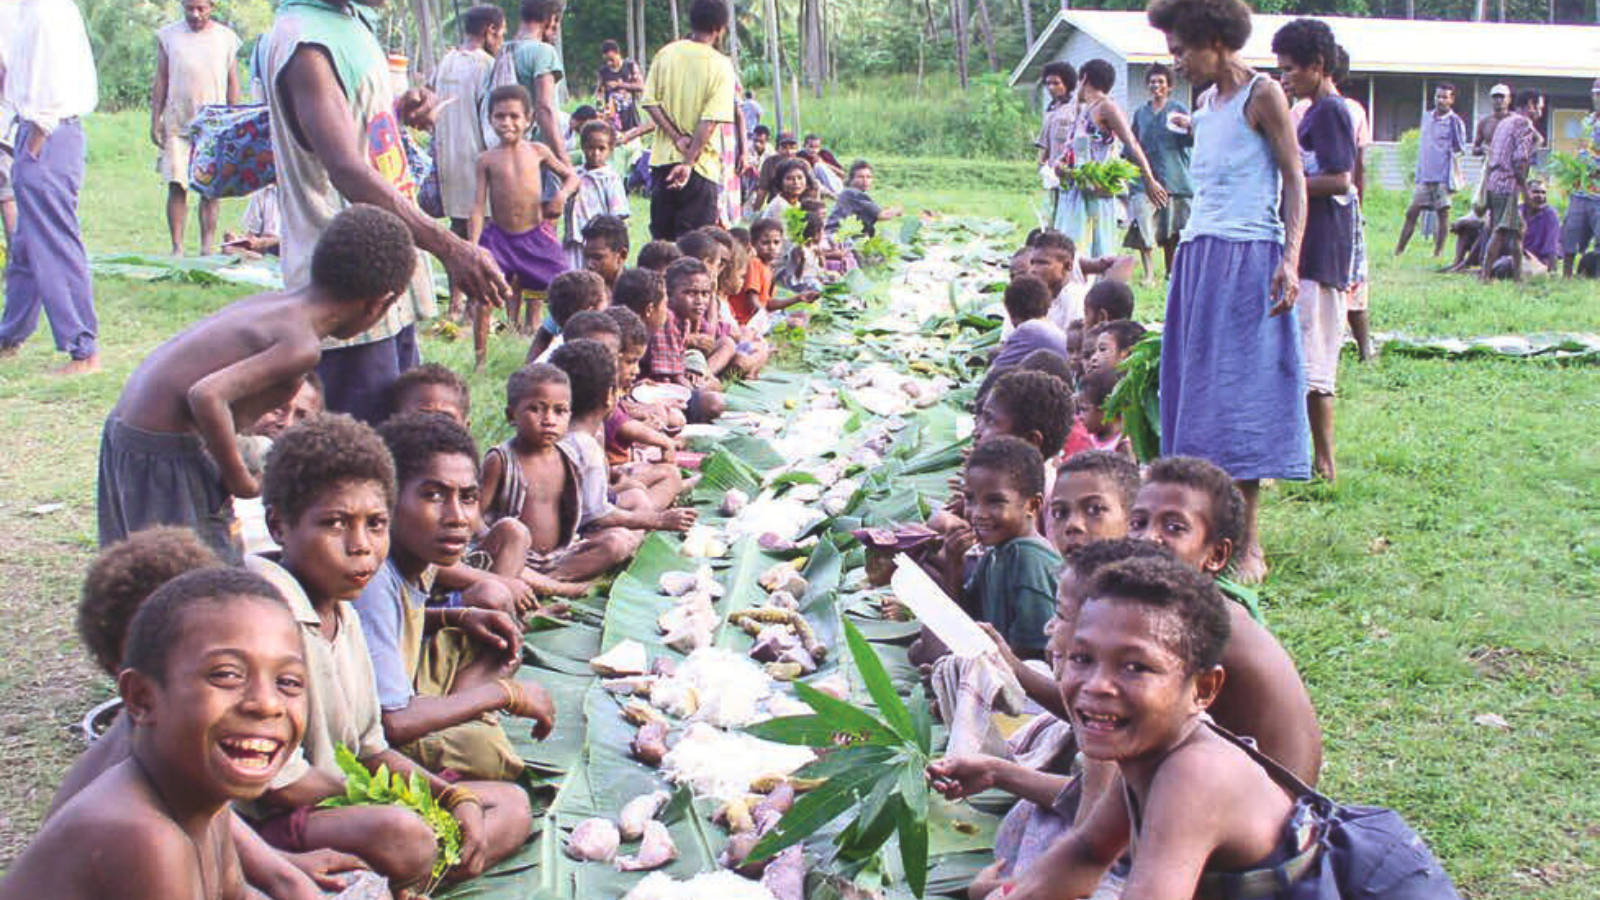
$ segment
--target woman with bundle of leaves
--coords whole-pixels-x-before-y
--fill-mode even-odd
[[[1192,83],[1211,83],[1193,110],[1193,212],[1173,265],[1165,320],[1160,377],[1161,454],[1197,456],[1213,462],[1235,478],[1246,502],[1247,531],[1236,569],[1238,581],[1257,582],[1265,576],[1266,566],[1256,527],[1259,479],[1306,479],[1310,473],[1310,440],[1296,301],[1307,192],[1284,90],[1271,78],[1252,70],[1238,55],[1251,31],[1250,8],[1241,0],[1158,0],[1149,7],[1149,23],[1165,33],[1179,73]]]
[[[1122,146],[1126,147],[1143,177],[1146,193],[1157,208],[1166,207],[1168,194],[1155,176],[1121,109],[1109,94],[1115,83],[1115,69],[1104,59],[1086,61],[1079,73],[1078,118],[1062,181],[1072,183],[1057,203],[1054,226],[1073,239],[1079,252],[1093,257],[1113,253],[1118,247],[1118,235],[1115,196],[1125,189],[1127,180],[1118,174]]]

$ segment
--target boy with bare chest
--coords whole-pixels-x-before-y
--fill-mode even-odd
[[[235,438],[237,431],[290,401],[320,360],[322,339],[356,336],[380,319],[407,286],[416,263],[410,231],[397,217],[374,206],[356,205],[335,216],[314,251],[310,284],[295,290],[260,294],[242,299],[194,325],[155,349],[132,373],[105,424],[100,452],[98,496],[99,537],[102,547],[150,525],[190,526],[226,560],[239,558],[231,533],[231,497],[257,497],[259,481],[247,468]]]
[[[567,257],[552,227],[543,227],[547,209],[559,217],[566,200],[581,186],[580,174],[543,144],[524,139],[531,117],[532,99],[520,85],[502,85],[489,94],[490,118],[501,144],[480,154],[476,170],[476,195],[468,226],[469,239],[488,250],[514,287],[508,313],[513,327],[525,332],[531,329],[537,304],[530,304],[525,321],[521,316],[521,291],[544,292],[554,277],[567,269]],[[563,180],[557,196],[545,199],[541,194],[542,167],[548,167]],[[480,305],[474,312],[475,336],[488,325],[488,307]]]

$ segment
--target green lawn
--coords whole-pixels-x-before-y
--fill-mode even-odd
[[[1345,357],[1339,408],[1341,482],[1334,488],[1281,484],[1266,493],[1263,536],[1275,571],[1267,588],[1270,623],[1295,656],[1316,698],[1329,743],[1325,787],[1341,799],[1397,806],[1430,839],[1468,895],[1483,898],[1524,895],[1575,900],[1600,895],[1600,716],[1600,464],[1600,382],[1594,369],[1533,361],[1443,361],[1387,357],[1364,367]],[[42,374],[56,359],[44,328],[17,358],[0,363],[0,529],[6,647],[14,663],[0,674],[0,866],[31,836],[54,785],[79,746],[65,730],[111,688],[84,660],[71,624],[77,585],[94,540],[94,488],[98,427],[128,371],[147,350],[193,319],[243,292],[237,289],[103,280],[97,286],[106,373],[64,382]],[[1391,260],[1401,201],[1381,194],[1369,200],[1374,329],[1422,335],[1600,331],[1600,304],[1593,284],[1479,285],[1465,278],[1435,275],[1419,243],[1404,261]],[[165,245],[161,198],[140,114],[90,118],[90,172],[82,204],[91,251],[156,251]],[[878,160],[882,199],[914,209],[993,216],[1033,225],[1028,164],[897,158]],[[489,373],[473,378],[480,438],[498,427],[502,379],[522,357],[522,347],[504,339],[493,346]],[[427,356],[465,369],[471,357],[467,342],[428,341]],[[1139,290],[1140,318],[1160,318],[1161,292]],[[225,204],[224,223],[235,222],[243,204]]]

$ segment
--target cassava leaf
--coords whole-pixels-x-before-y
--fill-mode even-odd
[[[907,804],[902,803],[897,806],[897,828],[901,861],[908,885],[916,897],[922,897],[926,887],[928,868],[928,824],[926,816],[916,816]]]
[[[799,698],[813,708],[835,730],[835,743],[848,744],[861,743],[884,746],[893,746],[902,743],[902,739],[889,726],[870,714],[844,701],[839,700],[802,682],[795,682],[794,687]]]
[[[917,743],[917,730],[909,712],[896,692],[882,663],[855,625],[847,620],[843,624],[851,656],[868,692],[887,725],[906,743]]]
[[[896,750],[886,747],[869,745],[835,749],[796,772],[795,777],[803,779],[830,778],[841,773],[860,766],[886,763],[895,756]]]
[[[773,828],[758,842],[748,858],[751,863],[765,859],[788,847],[805,839],[849,809],[857,802],[860,793],[882,776],[884,766],[862,766],[836,776],[818,788],[802,795]]]
[[[833,746],[837,728],[830,720],[820,715],[801,715],[774,718],[745,727],[745,732],[761,739],[784,744],[817,747]]]

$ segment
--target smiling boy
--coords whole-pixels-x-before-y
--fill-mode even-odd
[[[1232,635],[1222,657],[1229,676],[1210,714],[1235,733],[1254,737],[1263,751],[1310,784],[1316,784],[1323,756],[1320,726],[1308,692],[1290,655],[1262,624],[1252,596],[1228,590],[1232,586],[1223,580],[1219,585],[1234,602],[1228,604]],[[1218,580],[1232,562],[1243,528],[1243,500],[1228,474],[1207,461],[1185,457],[1166,457],[1151,463],[1129,515],[1128,536],[1161,544],[1185,563]]]
[[[1128,529],[1128,516],[1140,486],[1138,465],[1121,454],[1095,450],[1076,454],[1057,466],[1056,481],[1046,511],[1046,533],[1051,544],[1064,556],[1092,542],[1125,537]]]
[[[1063,560],[1037,532],[1035,524],[1043,499],[1044,463],[1038,449],[1018,437],[1003,436],[986,439],[971,452],[965,472],[965,515],[971,526],[953,531],[946,543],[946,583],[959,584],[968,608],[994,627],[1021,656],[1042,657],[1046,641],[1044,630],[1054,608],[1056,574]],[[961,583],[959,563],[975,541],[988,549],[970,578]]]
[[[499,712],[535,719],[533,735],[541,739],[549,734],[555,716],[548,697],[537,684],[512,679],[520,663],[521,628],[505,611],[483,607],[510,602],[510,597],[490,598],[476,595],[506,591],[495,581],[480,582],[463,593],[461,608],[430,608],[425,605],[436,567],[457,564],[468,550],[480,495],[477,449],[469,433],[454,421],[435,414],[416,414],[388,420],[379,431],[395,462],[396,497],[388,558],[355,602],[371,656],[387,740],[432,770],[449,770],[462,777],[497,781],[514,780],[523,767],[494,715]]]
[[[59,809],[0,881],[0,898],[197,898],[216,900],[247,895],[233,840],[231,803],[260,797],[298,746],[305,726],[307,669],[299,635],[281,597],[264,580],[240,570],[212,568],[189,572],[160,587],[141,607],[130,628],[118,684],[132,728],[132,757],[110,768]]]

